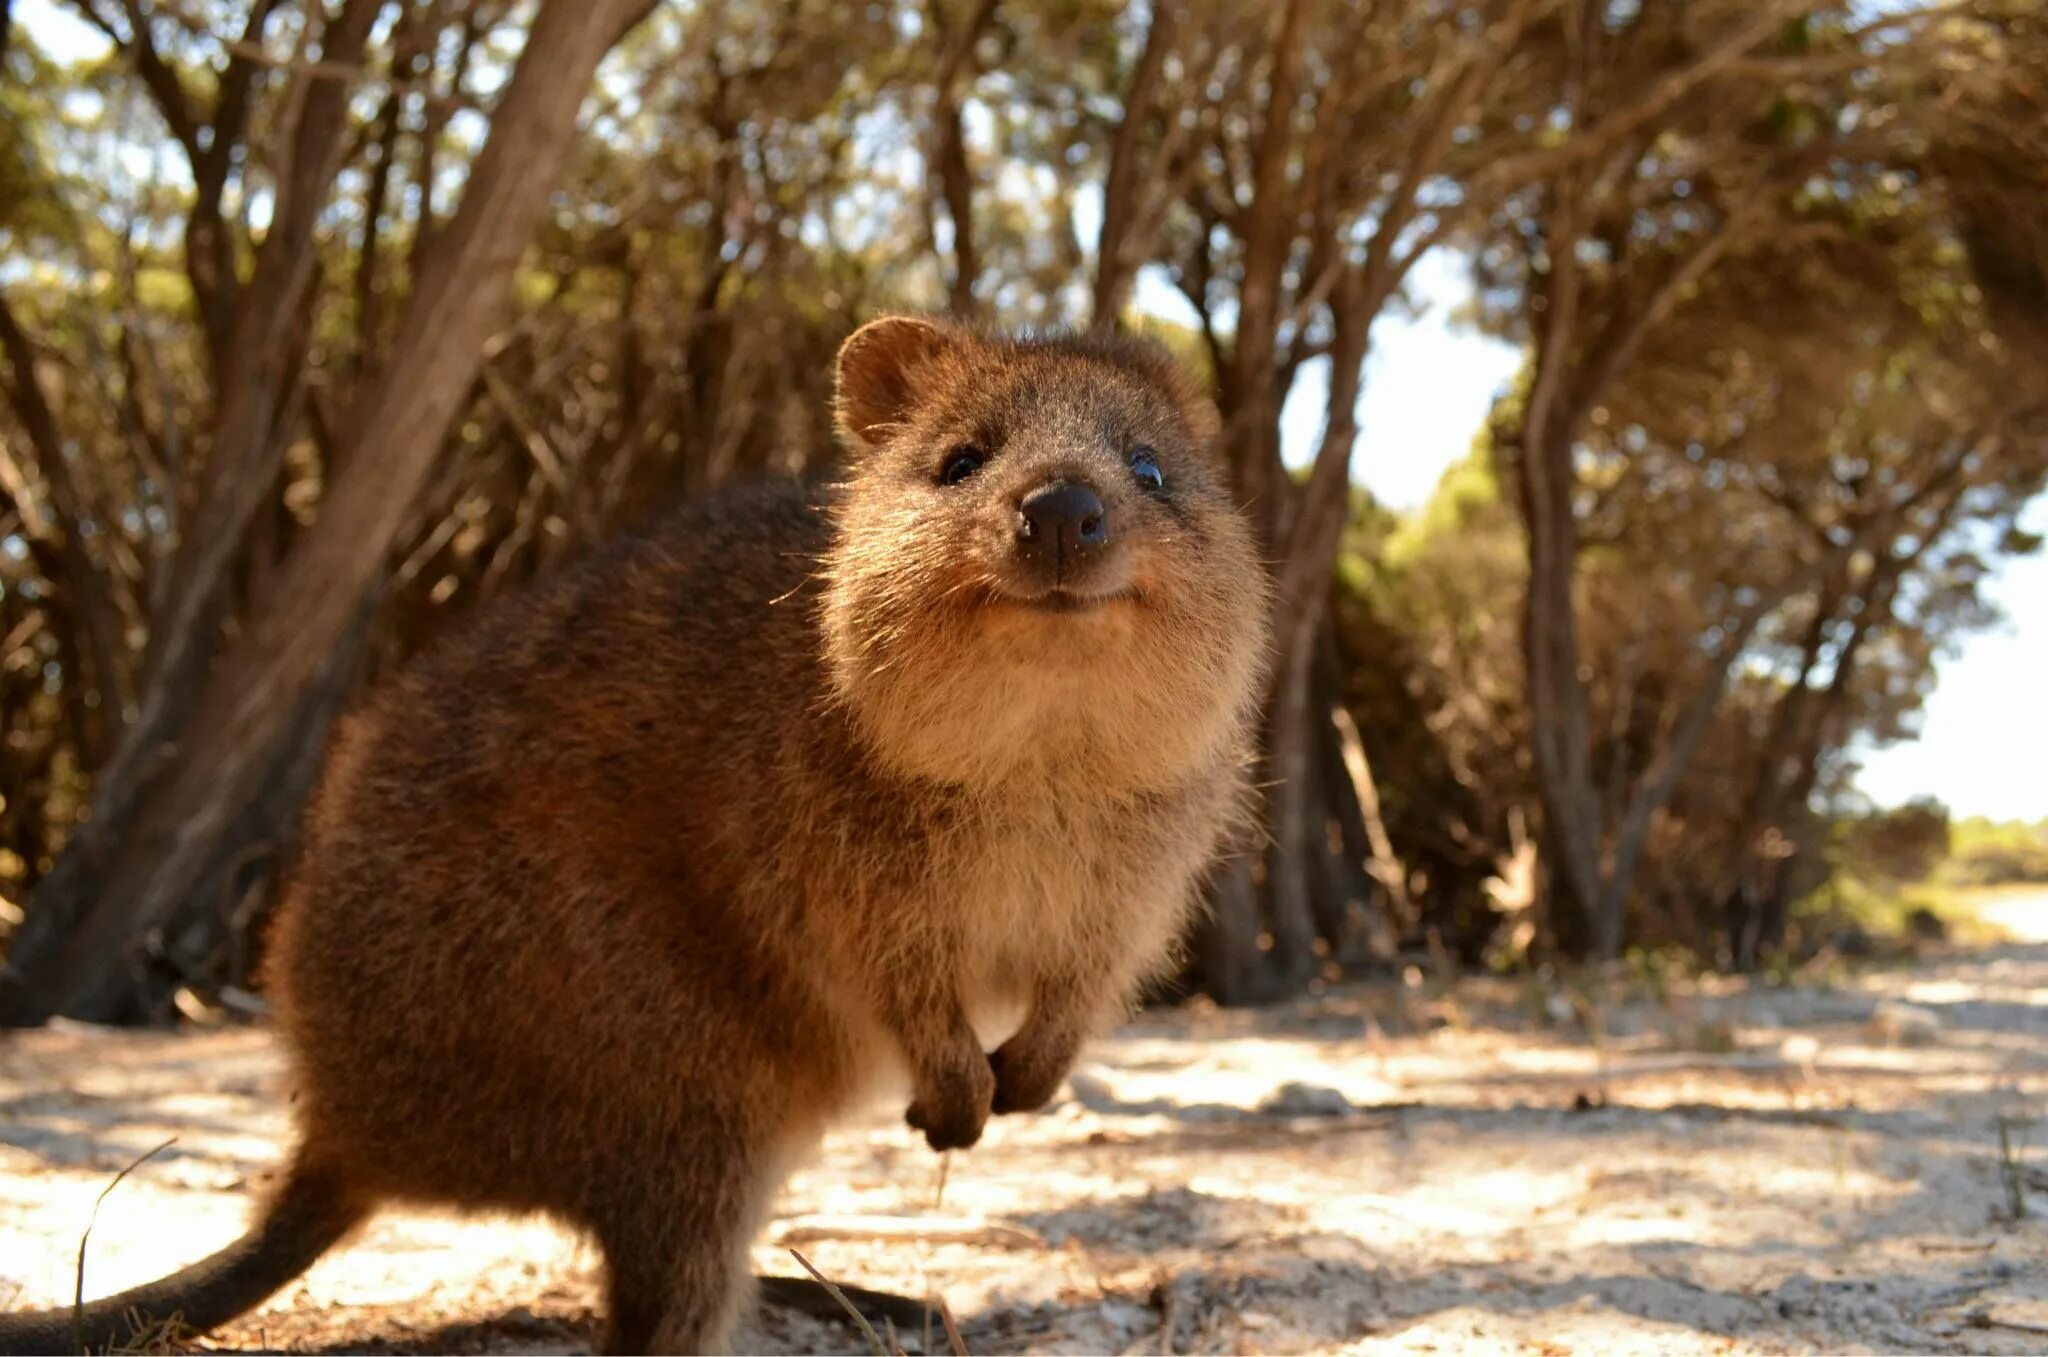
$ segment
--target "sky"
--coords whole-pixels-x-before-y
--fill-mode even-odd
[[[2044,686],[2048,686],[2048,555],[2008,560],[1991,591],[2007,615],[2003,625],[1964,640],[1960,653],[1938,666],[1939,686],[1927,704],[1920,740],[1868,755],[1858,786],[1880,804],[1895,804],[1916,795],[1936,795],[1957,815],[1982,815],[1997,819],[2039,820],[2048,816],[2048,702],[2044,702]],[[2048,500],[2036,499],[2022,524],[2031,531],[2048,533]]]
[[[2048,707],[2041,694],[2048,677],[2048,556],[2006,562],[1989,591],[2007,617],[1997,628],[1968,637],[1939,667],[1939,685],[1926,703],[1919,740],[1865,752],[1858,787],[1880,805],[1895,804],[1917,796],[1935,796],[1959,816],[2036,820],[2048,815]],[[1455,256],[1439,250],[1418,262],[1409,289],[1421,302],[1411,315],[1393,307],[1376,323],[1360,406],[1361,438],[1353,475],[1388,506],[1404,510],[1423,504],[1445,469],[1466,452],[1496,394],[1512,378],[1521,360],[1516,348],[1462,326],[1453,318],[1471,295]],[[1282,414],[1283,452],[1296,464],[1306,459],[1319,436],[1328,377],[1326,364],[1305,364]],[[14,13],[47,49],[68,58],[101,50],[104,40],[48,0],[19,0]],[[1135,305],[1186,324],[1197,320],[1187,302],[1156,269],[1140,274]],[[1076,225],[1086,239],[1100,214],[1091,201],[1077,205]],[[2048,501],[2034,503],[2025,526],[2048,533]]]

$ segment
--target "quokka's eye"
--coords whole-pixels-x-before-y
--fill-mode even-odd
[[[980,449],[970,446],[960,446],[949,453],[941,471],[940,480],[943,485],[950,486],[956,485],[975,474],[985,464],[986,456]]]
[[[1157,462],[1155,450],[1145,445],[1138,445],[1131,450],[1128,460],[1134,479],[1141,488],[1149,492],[1159,492],[1164,487],[1164,476]]]

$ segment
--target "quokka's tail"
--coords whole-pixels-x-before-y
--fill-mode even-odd
[[[229,1246],[163,1279],[83,1305],[0,1315],[0,1354],[105,1353],[136,1349],[169,1325],[182,1334],[203,1334],[251,1310],[311,1266],[369,1214],[370,1207],[337,1178],[303,1165],[294,1166],[254,1227]],[[844,1319],[842,1305],[849,1300],[873,1322],[888,1319],[901,1327],[922,1321],[923,1302],[853,1286],[841,1287],[837,1296],[812,1279],[770,1275],[759,1280],[762,1300],[824,1318]]]
[[[313,1264],[366,1216],[369,1210],[339,1180],[301,1165],[293,1168],[253,1229],[227,1247],[165,1278],[82,1306],[0,1315],[0,1354],[103,1352],[131,1349],[169,1323],[188,1333],[205,1333],[254,1308]]]

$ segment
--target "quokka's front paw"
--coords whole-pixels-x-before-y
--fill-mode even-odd
[[[1075,1053],[1071,1047],[1055,1050],[1041,1044],[1021,1044],[1014,1039],[988,1057],[996,1080],[993,1110],[998,1115],[1037,1111],[1049,1103],[1063,1083]]]
[[[976,1059],[946,1073],[920,1089],[907,1110],[906,1121],[913,1128],[922,1132],[933,1151],[968,1148],[977,1143],[990,1115],[996,1089],[996,1080],[987,1060],[976,1051]]]

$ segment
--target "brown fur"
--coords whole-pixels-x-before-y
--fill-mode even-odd
[[[781,1180],[835,1119],[865,1101],[892,1096],[937,1149],[973,1145],[987,1117],[1048,1102],[1088,1034],[1113,1019],[1171,959],[1194,889],[1241,795],[1247,723],[1263,647],[1263,576],[1212,455],[1216,416],[1159,350],[1129,341],[1005,340],[899,317],[864,327],[841,352],[839,416],[854,453],[845,482],[822,490],[766,486],[711,499],[495,611],[378,694],[340,735],[310,818],[304,859],[272,938],[270,983],[296,1072],[299,1137],[289,1180],[343,1185],[347,1206],[320,1219],[329,1235],[387,1200],[546,1213],[591,1233],[607,1260],[610,1349],[692,1351],[721,1343],[747,1294],[746,1250]],[[1070,593],[1052,594],[1019,557],[1017,503],[1032,489],[1059,479],[1091,484],[1105,505],[1113,542]],[[987,464],[959,485],[939,483],[950,449],[978,446]],[[1165,490],[1142,490],[1127,465],[1136,444],[1155,448]]]

